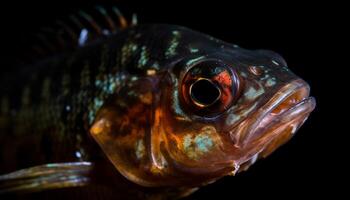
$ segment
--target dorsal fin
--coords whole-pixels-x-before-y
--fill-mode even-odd
[[[96,6],[95,8],[85,11],[81,11],[76,14],[72,14],[64,19],[59,19],[50,27],[43,28],[36,34],[34,36],[33,44],[30,44],[29,48],[20,59],[16,59],[20,64],[26,63],[26,64],[34,62],[41,59],[65,52],[67,49],[71,51],[99,38],[107,37],[111,34],[115,34],[124,29],[130,26],[136,25],[137,20],[134,14],[129,22],[119,10],[117,7],[108,7]]]

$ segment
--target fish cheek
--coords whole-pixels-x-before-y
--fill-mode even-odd
[[[130,180],[143,185],[149,185],[149,178],[147,173],[149,166],[149,157],[147,151],[147,136],[151,126],[152,106],[152,86],[146,81],[140,81],[127,85],[118,92],[118,94],[110,98],[102,107],[98,113],[93,124],[90,129],[90,133],[92,137],[99,145],[108,158],[120,173]]]
[[[200,168],[205,167],[212,164],[220,159],[222,153],[219,148],[222,147],[221,139],[216,130],[214,126],[208,125],[204,125],[201,127],[191,127],[185,130],[180,131],[177,133],[167,133],[167,150],[171,160],[176,162],[178,167],[183,169],[186,168]]]
[[[189,158],[193,160],[198,160],[207,155],[216,148],[216,145],[218,142],[217,138],[215,137],[216,131],[214,127],[210,126],[205,126],[197,133],[192,133],[184,135],[182,139],[182,150],[185,155]]]

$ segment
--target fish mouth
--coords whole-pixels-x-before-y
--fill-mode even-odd
[[[235,162],[239,165],[252,159],[256,160],[257,155],[265,157],[272,152],[278,147],[290,139],[306,120],[311,112],[315,109],[316,103],[314,97],[310,97],[309,94],[310,89],[308,84],[304,81],[300,79],[297,79],[285,85],[277,91],[278,92],[251,117],[240,127],[238,127],[238,132],[242,133],[240,136],[238,147],[242,150],[242,153],[246,155],[244,157]]]
[[[236,127],[231,130],[228,134],[223,134],[225,138],[225,143],[222,143],[218,151],[218,155],[209,163],[188,165],[180,159],[177,159],[176,155],[169,153],[168,148],[163,147],[162,151],[169,166],[174,169],[180,174],[182,173],[186,175],[191,174],[192,179],[185,179],[188,184],[195,184],[199,182],[214,180],[227,175],[233,175],[251,165],[262,155],[267,155],[289,139],[295,132],[305,121],[316,105],[315,99],[309,96],[310,89],[307,83],[301,79],[297,79],[287,83],[277,90],[272,97],[270,96],[268,101],[258,108],[254,113],[249,116]],[[229,136],[232,140],[227,139]]]

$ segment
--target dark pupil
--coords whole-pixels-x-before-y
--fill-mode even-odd
[[[216,86],[210,81],[205,79],[201,79],[192,84],[191,92],[190,96],[191,95],[192,100],[199,104],[203,106],[207,106],[212,104],[219,98],[220,94],[219,88]]]

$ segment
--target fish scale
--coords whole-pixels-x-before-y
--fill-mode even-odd
[[[129,51],[130,55],[123,55],[128,57],[128,62],[122,65],[121,60],[123,57],[118,56],[123,49],[128,48],[134,48],[129,46],[129,42],[135,41],[135,30],[131,30],[119,36],[118,34],[112,39],[117,41],[107,41],[100,44],[93,45],[74,53],[70,55],[62,55],[60,59],[56,58],[46,60],[33,67],[41,69],[29,74],[25,73],[26,78],[18,77],[21,81],[20,85],[25,87],[16,89],[9,97],[14,100],[18,96],[22,96],[21,105],[12,104],[9,108],[16,115],[12,119],[16,120],[16,134],[33,134],[41,135],[50,134],[52,138],[56,137],[66,140],[74,140],[74,136],[69,136],[72,132],[81,131],[86,135],[88,125],[87,121],[89,109],[97,112],[100,102],[104,101],[109,95],[108,88],[102,87],[98,87],[97,81],[105,82],[108,86],[107,76],[117,77],[121,74],[126,73],[131,75],[135,70],[126,66],[133,65],[141,59],[142,55],[142,51]],[[153,42],[138,45],[145,47],[154,44]],[[126,39],[127,43],[123,45],[124,38],[129,34],[131,39]],[[54,129],[54,133],[45,131],[50,128]],[[61,120],[67,123],[65,126],[60,125]],[[30,68],[33,66],[26,66],[23,68]],[[140,44],[137,40],[135,43]],[[148,57],[144,59],[152,59]],[[3,98],[2,102],[6,102]],[[68,112],[67,106],[70,108]],[[124,84],[120,81],[119,84]],[[162,50],[157,51],[162,52]]]
[[[117,196],[125,193],[128,199],[176,198],[188,195],[202,185],[208,184],[226,175],[233,175],[242,170],[248,169],[261,155],[266,156],[290,138],[306,119],[315,106],[315,100],[310,96],[308,84],[288,70],[284,60],[278,54],[263,50],[247,50],[181,26],[162,24],[148,24],[131,26],[113,34],[96,36],[91,30],[83,29],[81,33],[91,33],[94,40],[81,43],[79,48],[49,57],[19,69],[19,73],[9,74],[0,90],[1,109],[0,118],[0,144],[4,144],[0,156],[0,173],[5,175],[0,177],[0,191],[22,191],[16,185],[30,187],[26,191],[31,191],[96,184],[105,188],[114,188]],[[40,185],[34,188],[15,180],[26,179],[31,176],[29,182]],[[15,181],[15,186],[6,189],[6,181]],[[88,16],[88,23],[96,23]],[[17,173],[22,168],[24,173]]]

